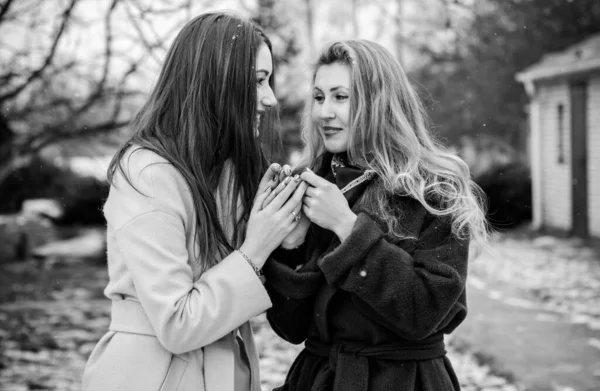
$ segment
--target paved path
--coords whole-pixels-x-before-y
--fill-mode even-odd
[[[571,391],[600,391],[600,330],[594,330],[586,324],[573,322],[572,317],[541,310],[526,294],[506,285],[492,285],[476,278],[471,278],[468,286],[469,316],[456,332],[455,337],[476,352],[494,368],[504,374],[512,374],[516,382],[522,384],[527,391],[552,391],[556,390]]]

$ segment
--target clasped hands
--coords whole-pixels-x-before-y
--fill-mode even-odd
[[[297,186],[292,197],[297,197],[298,193],[302,194],[302,201],[301,208],[297,208],[292,211],[296,225],[281,243],[281,247],[289,249],[297,247],[303,243],[311,222],[316,224],[335,233],[341,241],[345,240],[352,230],[357,217],[351,210],[345,197],[336,185],[317,175],[309,169],[305,169],[292,177],[292,171],[289,165],[280,166],[274,162],[261,181],[258,192],[269,192],[268,196],[262,198],[260,209],[267,207],[282,192],[291,193],[288,188],[292,186]]]

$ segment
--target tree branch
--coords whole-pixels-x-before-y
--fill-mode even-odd
[[[12,0],[6,0],[6,2],[0,6],[0,22],[1,22],[9,10],[12,2],[14,1]]]
[[[152,8],[152,6],[145,7],[141,5],[139,1],[135,0],[128,0],[137,8],[140,13],[141,18],[145,18],[146,14],[158,15],[173,14],[178,13],[182,11],[188,11],[191,6],[192,0],[188,0],[184,1],[177,5],[171,7],[157,8]]]
[[[21,55],[20,49],[12,49],[3,43],[3,47],[9,56],[6,68],[0,75],[0,107],[9,109],[2,118],[15,129],[14,137],[1,143],[0,182],[16,168],[26,165],[29,159],[45,148],[63,140],[99,136],[129,124],[127,105],[131,97],[142,92],[132,82],[146,64],[155,60],[162,61],[158,56],[171,32],[181,28],[181,20],[187,16],[192,6],[192,0],[165,0],[156,5],[148,6],[137,0],[112,0],[105,5],[99,20],[95,19],[103,28],[99,58],[93,61],[99,66],[91,68],[89,59],[84,59],[77,53],[63,61],[65,38],[78,24],[82,0],[66,0],[62,9],[50,17],[50,25],[35,6],[35,0],[29,0],[33,3],[13,1],[11,11],[4,14],[3,26],[8,18],[29,33],[31,40],[19,45],[27,48]],[[32,48],[38,45],[36,33],[50,27],[50,36],[37,62],[32,66],[23,66],[31,60]],[[117,25],[116,12],[126,11],[132,37],[117,35]],[[172,15],[173,29],[166,35],[157,23],[168,11],[181,13]],[[3,10],[9,5],[1,0]],[[131,42],[133,49],[127,48]]]
[[[138,35],[138,37],[149,53],[152,58],[159,63],[162,61],[154,53],[155,48],[161,48],[165,50],[164,43],[164,39],[159,40],[154,43],[150,42],[145,35],[136,17],[133,13],[128,1],[125,8],[128,16],[134,28]],[[145,20],[145,15],[147,11],[143,11],[137,2],[133,2],[134,5],[138,5],[138,10],[140,10],[140,19]]]
[[[112,23],[111,19],[114,11],[119,0],[113,0],[113,1],[105,16],[105,42],[104,61],[102,73],[100,80],[97,82],[93,92],[88,96],[83,104],[73,112],[73,120],[77,119],[84,113],[90,109],[105,93],[110,67],[113,55],[112,48],[112,40],[113,36],[112,31]]]
[[[42,149],[57,142],[80,137],[84,134],[87,136],[93,136],[109,132],[125,126],[129,124],[130,120],[114,121],[106,121],[106,122],[91,126],[87,126],[87,125],[73,131],[64,131],[57,130],[48,132],[51,134],[43,138],[41,138],[31,145],[28,151],[29,154],[34,154],[38,152]]]
[[[109,121],[92,127],[86,126],[82,129],[72,132],[57,132],[44,138],[40,135],[39,140],[29,140],[31,142],[23,143],[19,146],[13,144],[9,150],[15,151],[8,159],[0,165],[0,185],[7,179],[11,172],[21,167],[26,165],[28,161],[42,149],[63,140],[72,139],[80,136],[83,131],[86,135],[95,136],[100,135],[128,125],[130,121],[125,121],[113,122]]]
[[[32,82],[41,76],[45,70],[52,62],[59,42],[65,31],[71,16],[74,7],[79,0],[71,0],[70,3],[63,13],[61,24],[56,34],[49,52],[46,57],[42,65],[36,70],[32,72],[24,83],[12,90],[0,96],[0,102],[13,98],[25,89]]]

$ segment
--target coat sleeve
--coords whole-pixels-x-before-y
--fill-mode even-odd
[[[320,266],[328,283],[352,294],[353,299],[359,309],[404,338],[414,340],[422,339],[454,323],[459,324],[466,315],[466,303],[464,299],[468,254],[468,241],[457,240],[451,233],[451,227],[447,219],[435,218],[421,233],[416,250],[409,252],[385,239],[384,234],[377,224],[365,213],[360,213],[350,236],[333,251],[324,258]]]
[[[299,250],[285,250],[279,249],[273,252],[263,269],[266,279],[266,287],[272,302],[272,307],[267,310],[267,318],[273,330],[282,338],[291,343],[297,344],[301,343],[306,339],[314,305],[314,297],[324,280],[322,273],[313,261],[305,264],[306,257],[306,249],[303,245]]]
[[[190,220],[188,211],[183,208],[184,203],[180,198],[187,190],[174,168],[166,164],[156,164],[132,175],[142,193],[114,199],[110,202],[123,202],[123,208],[129,206],[137,210],[134,216],[118,226],[115,233],[116,241],[132,280],[139,300],[161,344],[169,351],[178,354],[197,349],[214,342],[241,325],[252,317],[265,311],[271,304],[265,288],[248,263],[238,253],[233,253],[205,272],[195,281],[190,263],[197,261],[188,250],[186,227]]]

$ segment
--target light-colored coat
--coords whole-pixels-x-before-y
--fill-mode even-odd
[[[202,273],[195,258],[195,212],[190,191],[182,175],[164,159],[149,150],[139,149],[124,156],[124,167],[135,189],[130,186],[121,174],[116,175],[103,211],[107,221],[107,239],[109,283],[104,293],[112,300],[112,318],[109,331],[99,342],[90,356],[83,377],[83,390],[88,391],[136,390],[228,391],[234,389],[234,339],[239,328],[250,364],[252,391],[260,390],[257,353],[248,320],[270,308],[271,302],[262,283],[246,260],[237,251],[226,257],[215,266]]]

